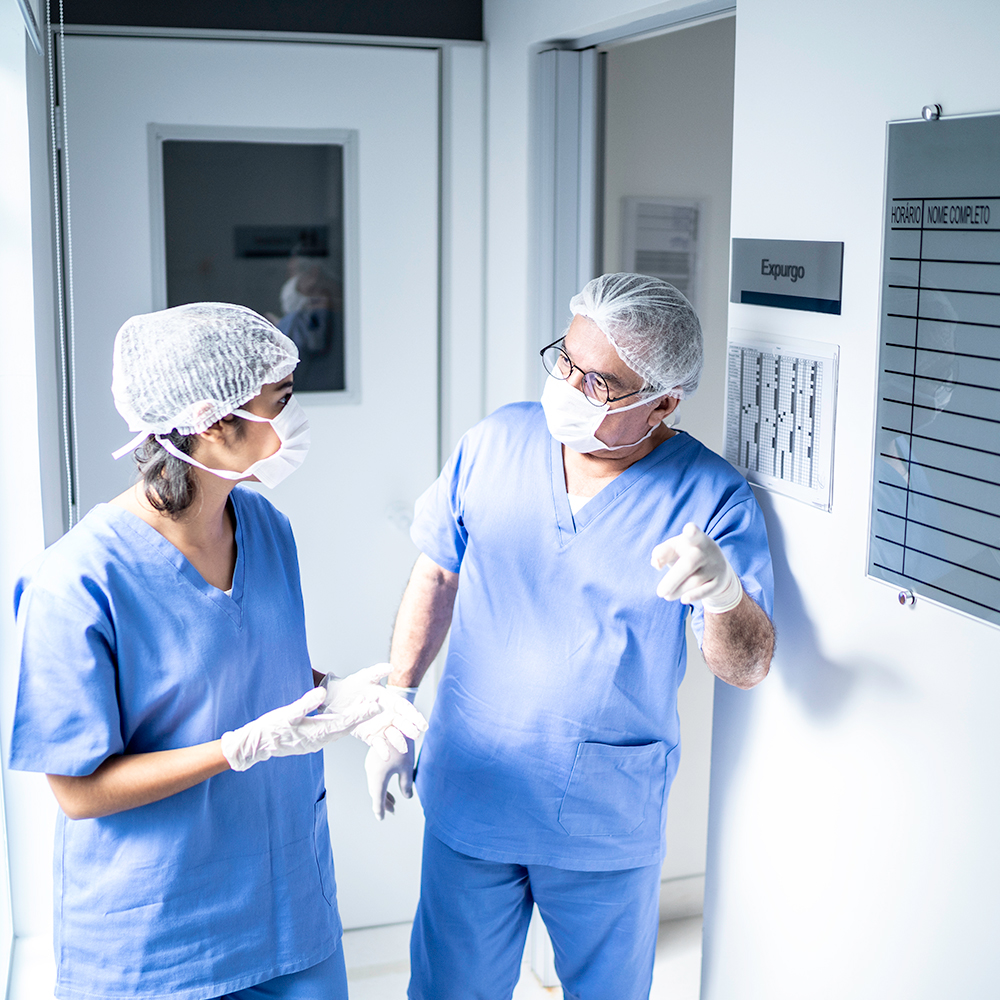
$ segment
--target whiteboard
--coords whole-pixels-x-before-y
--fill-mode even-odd
[[[753,484],[787,495],[828,512],[832,502],[833,452],[839,349],[836,345],[733,329],[728,340],[725,457]]]
[[[1000,170],[1000,114],[941,120],[888,123],[877,414],[873,462],[868,574],[992,624],[1000,626]]]

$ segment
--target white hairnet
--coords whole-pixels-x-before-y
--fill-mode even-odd
[[[572,314],[585,316],[598,326],[627,365],[647,382],[651,390],[683,399],[691,395],[698,386],[703,363],[703,347],[700,323],[692,306],[680,291],[663,279],[631,273],[611,273],[592,279],[570,302]]]
[[[182,434],[198,434],[258,394],[264,384],[275,383],[293,371],[299,361],[296,345],[265,318],[241,305],[208,302],[188,304],[132,317],[119,329],[114,345],[112,390],[117,410],[125,418],[131,431],[164,434],[175,430]]]

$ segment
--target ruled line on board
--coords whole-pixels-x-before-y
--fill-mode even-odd
[[[890,261],[920,262],[949,264],[976,265],[982,264],[989,265],[1000,266],[1000,260],[996,261],[984,260],[967,260],[944,258],[932,258],[901,256],[889,256]]]
[[[958,411],[942,411],[935,407],[922,404],[905,402],[887,397],[881,397],[882,401],[909,407],[945,413],[949,416],[959,417],[997,424],[1000,424],[1000,419],[971,414]]]
[[[916,553],[959,568],[972,573],[982,576],[1000,583],[1000,577],[994,575],[985,571],[975,569],[964,564],[933,553],[925,551],[904,543],[896,541],[887,537],[876,535],[876,539],[896,546],[902,548],[907,551]]]
[[[973,451],[995,457],[1000,458],[1000,452],[956,442],[919,434],[881,425],[880,430],[899,435],[907,436],[939,444],[943,446],[959,448]]]
[[[892,455],[885,453],[879,453],[881,458],[902,462],[922,468],[940,472],[956,476],[978,482],[995,487],[1000,488],[1000,483],[991,480],[961,472],[925,463],[915,459]]]
[[[990,195],[934,196],[909,197],[901,196],[891,198],[892,201],[898,201],[909,202],[913,201],[930,202],[948,202],[981,201],[1000,200],[1000,194],[994,194]]]
[[[889,283],[888,288],[942,292],[958,294],[964,294],[1000,297],[1000,291],[989,291],[969,289],[963,289],[943,288],[931,286],[895,284]]]
[[[1000,228],[990,227],[929,226],[891,226],[890,231],[929,232],[981,233],[1000,233]]]
[[[938,377],[912,374],[912,373],[889,369],[882,369],[883,373],[896,375],[928,381],[950,386],[959,386],[986,390],[1000,392],[1000,387],[950,380],[945,380]]]
[[[1000,545],[995,545],[991,543],[955,532],[911,518],[909,518],[909,522],[934,531],[941,533],[978,545],[1000,551]],[[902,520],[906,519],[904,516],[896,513],[879,508],[876,508],[876,513]]]
[[[924,322],[935,322],[948,323],[967,326],[976,326],[996,329],[1000,329],[1000,324],[989,323],[973,321],[966,321],[941,317],[919,316],[906,314],[890,313],[885,316]]]
[[[981,508],[975,507],[942,497],[934,495],[921,491],[910,488],[909,492],[937,502],[944,503],[980,514],[1000,519],[1000,513],[996,513]],[[907,488],[901,485],[881,480],[878,480],[879,484],[905,492]]]
[[[980,360],[995,361],[1000,361],[1000,356],[975,354],[935,348],[925,347],[921,347],[893,342],[886,342],[884,346],[889,347],[928,352]]]

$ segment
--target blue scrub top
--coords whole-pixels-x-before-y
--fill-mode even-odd
[[[771,614],[773,580],[763,516],[745,479],[729,464],[685,433],[677,433],[620,475],[573,516],[566,492],[561,446],[549,435],[539,403],[504,406],[466,434],[433,486],[418,500],[411,535],[421,551],[443,568],[460,574],[447,661],[418,767],[417,783],[430,832],[456,851],[487,860],[579,870],[615,870],[659,863],[663,858],[667,795],[679,762],[679,724],[675,697],[686,668],[685,619],[690,607],[658,598],[654,590],[662,574],[650,565],[651,550],[692,520],[719,543],[750,596]],[[704,616],[697,606],[692,623],[700,642]]]
[[[232,493],[238,555],[231,597],[209,584],[173,545],[146,523],[117,505],[99,505],[34,563],[18,583],[14,601],[21,641],[20,678],[11,747],[11,768],[65,775],[87,775],[110,755],[165,750],[206,742],[300,696],[313,685],[294,540],[287,519],[255,491],[238,486]],[[242,773],[226,771],[168,799],[106,817],[73,821],[58,813],[54,863],[56,996],[68,1000],[111,998],[204,1000],[310,967],[334,953],[341,935],[327,822],[322,754],[272,759]]]

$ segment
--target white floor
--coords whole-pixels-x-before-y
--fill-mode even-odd
[[[347,932],[343,937],[351,1000],[405,1000],[409,964],[407,956],[410,924]],[[661,923],[650,1000],[698,1000],[700,991],[701,939],[702,920],[700,916]],[[526,956],[522,969],[522,976],[514,992],[514,1000],[559,1000],[562,996],[561,988],[543,988],[532,973]]]
[[[408,951],[410,923],[347,932],[343,938],[351,1000],[405,1000],[409,973]],[[699,1000],[702,918],[698,916],[661,923],[660,927],[650,1000]],[[37,999],[50,996],[54,975],[51,942],[47,936],[20,940],[14,954],[8,997]],[[532,972],[526,955],[520,980],[514,992],[514,1000],[562,1000],[561,988],[543,988]]]

